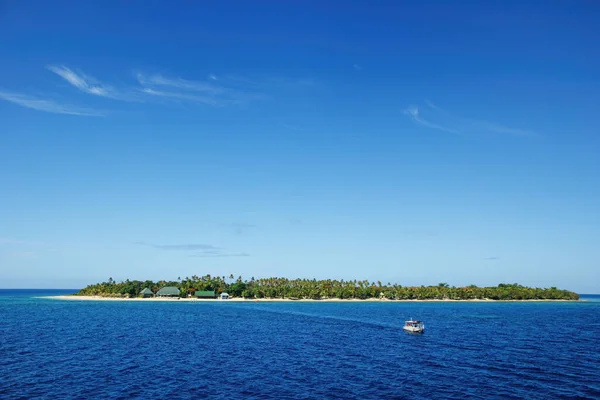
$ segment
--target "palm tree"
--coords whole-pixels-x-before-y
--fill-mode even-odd
[[[299,279],[292,280],[281,277],[262,278],[257,280],[253,277],[248,281],[239,276],[236,282],[227,282],[225,277],[212,277],[208,275],[200,277],[193,275],[191,279],[187,277],[183,280],[178,276],[178,282],[126,280],[118,283],[111,277],[105,282],[89,285],[80,291],[79,295],[94,295],[124,297],[136,296],[143,288],[148,287],[154,292],[167,285],[179,285],[182,297],[197,290],[235,291],[235,296],[256,297],[287,298],[291,297],[308,298],[336,297],[341,298],[373,298],[384,294],[386,298],[405,299],[475,299],[488,298],[497,300],[546,299],[555,299],[576,300],[580,298],[576,293],[554,287],[546,289],[525,287],[518,284],[500,284],[495,287],[482,288],[472,285],[457,288],[441,282],[436,286],[404,287],[395,283],[382,286],[381,282],[333,280]],[[233,280],[232,273],[228,279]]]

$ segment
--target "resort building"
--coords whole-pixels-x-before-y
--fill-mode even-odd
[[[180,293],[180,292],[179,288],[175,287],[162,287],[156,294],[156,296],[161,297],[179,297]]]
[[[220,294],[220,299],[222,300],[229,299],[229,297],[230,297],[228,293],[227,293],[224,292]]]
[[[144,288],[140,293],[141,296],[146,297],[150,297],[154,296],[154,293],[148,288]]]
[[[206,290],[204,291],[196,291],[195,293],[195,297],[198,298],[212,298],[212,299],[216,298],[216,294],[215,291]]]

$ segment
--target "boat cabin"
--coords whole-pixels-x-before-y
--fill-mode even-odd
[[[419,333],[423,333],[424,331],[424,324],[422,321],[418,320],[414,320],[410,319],[411,320],[405,321],[405,326],[404,324],[403,329],[410,332]]]

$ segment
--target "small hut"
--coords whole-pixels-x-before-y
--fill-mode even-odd
[[[154,293],[150,289],[146,287],[140,293],[140,295],[144,297],[144,298],[149,297],[155,296],[154,295]]]
[[[220,299],[223,300],[229,299],[229,297],[230,297],[228,293],[223,292],[223,293],[220,294]]]
[[[198,298],[209,298],[213,299],[216,298],[216,294],[215,291],[207,290],[203,290],[205,291],[196,291],[195,293],[195,297]]]
[[[161,297],[178,297],[180,296],[180,292],[179,288],[175,287],[162,287],[156,294],[156,296]]]

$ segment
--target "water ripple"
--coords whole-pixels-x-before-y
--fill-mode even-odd
[[[221,399],[343,399],[356,398],[399,399],[408,398],[443,399],[600,398],[598,339],[600,335],[600,304],[444,303],[259,303],[155,303],[63,302],[41,299],[0,297],[0,399],[58,398],[63,399],[168,397],[175,398],[199,397]],[[401,330],[402,322],[410,316],[425,319],[427,328],[426,335],[410,335]]]

